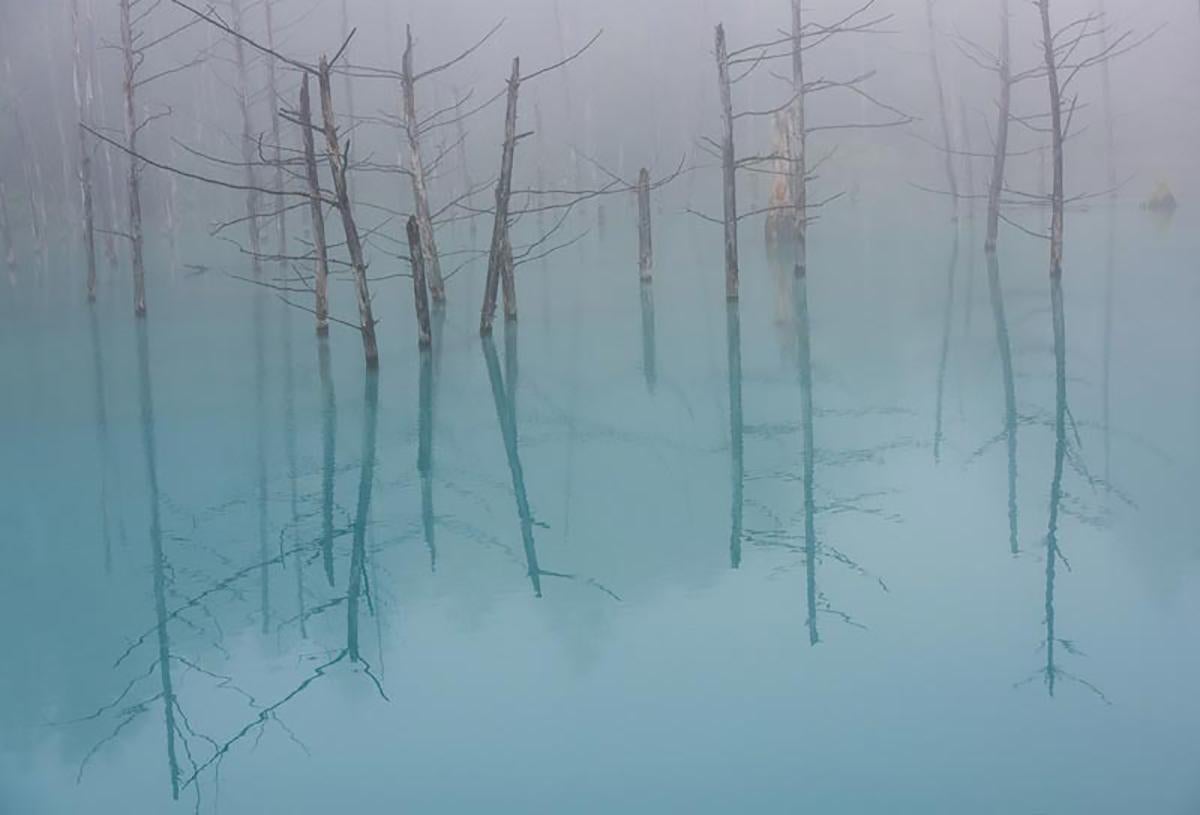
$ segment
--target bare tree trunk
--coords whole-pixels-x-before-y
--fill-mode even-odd
[[[3,247],[5,262],[8,269],[10,284],[16,284],[16,260],[15,249],[11,229],[11,223],[8,213],[6,191],[4,182],[0,179],[0,238],[3,242]]]
[[[71,0],[71,15],[73,34],[73,77],[76,108],[81,125],[77,127],[79,155],[78,180],[81,194],[83,222],[83,231],[87,268],[86,284],[88,301],[93,303],[96,298],[96,255],[93,193],[90,149],[81,123],[91,123],[91,77],[84,60],[82,49],[81,24],[78,0]]]
[[[811,360],[811,341],[807,294],[807,273],[797,265],[794,271],[795,318],[798,343],[798,362],[801,391],[801,421],[804,447],[802,456],[804,513],[804,540],[806,583],[807,626],[811,646],[820,642],[817,616],[818,612],[818,596],[816,570],[818,564],[815,525],[815,449],[813,384]]]
[[[249,91],[244,44],[240,37],[235,36],[233,40],[237,82],[237,100],[242,122],[242,133],[241,144],[246,190],[246,206],[252,268],[255,279],[262,278],[262,259],[261,238],[258,220],[258,194],[253,188],[257,186],[254,169],[255,155],[254,131],[250,113]],[[230,0],[231,14],[231,29],[239,34],[242,30],[241,0]]]
[[[328,585],[332,587],[335,583],[333,542],[334,538],[334,492],[336,469],[337,406],[331,367],[329,341],[327,336],[321,335],[318,340],[318,368],[322,402],[321,407],[322,454],[321,477],[321,543],[323,564]]]
[[[130,0],[120,0],[120,22],[124,68],[124,101],[126,145],[129,156],[128,196],[129,218],[129,235],[131,246],[134,287],[135,316],[144,316],[146,312],[145,279],[142,220],[139,180],[140,160],[136,158],[138,127],[135,102],[136,70],[131,22]]]
[[[1062,269],[1064,230],[1064,162],[1062,106],[1057,64],[1050,18],[1049,0],[1038,0],[1042,24],[1043,46],[1050,101],[1051,131],[1053,152],[1052,161],[1053,188],[1051,194],[1052,211],[1051,224],[1051,248],[1050,273],[1052,278],[1060,278]]]
[[[515,286],[515,270],[513,252],[509,233],[506,227],[503,243],[501,274],[502,292],[506,322],[510,323],[517,319],[517,298]]]
[[[433,487],[434,466],[433,461],[434,402],[433,397],[433,361],[431,352],[426,349],[420,352],[418,392],[418,454],[417,467],[421,484],[421,509],[423,534],[430,558],[431,571],[436,571],[437,557],[436,534],[436,518],[434,510]]]
[[[738,261],[738,232],[736,190],[736,160],[734,150],[734,127],[729,70],[729,61],[724,26],[719,24],[716,29],[716,54],[723,127],[721,146],[723,179],[725,265],[726,269],[726,299],[736,299],[738,295],[739,272]]]
[[[1001,285],[998,259],[994,251],[987,253],[988,277],[1004,391],[1005,411],[1005,430],[1008,458],[1007,480],[1008,484],[1008,507],[1010,550],[1015,556],[1019,549],[1016,479],[1017,475],[1017,439],[1018,419],[1011,343]]]
[[[637,192],[638,212],[639,258],[639,269],[642,282],[649,282],[652,276],[653,258],[649,172],[646,168],[642,168],[639,173]]]
[[[407,223],[407,231],[411,264],[413,277],[414,301],[418,326],[419,348],[428,348],[431,343],[431,334],[429,304],[426,283],[425,266],[419,226],[416,215],[410,217]]]
[[[974,193],[975,189],[974,168],[969,125],[968,109],[964,99],[960,96],[958,100],[958,106],[960,118],[960,130],[963,158],[964,186],[964,196],[963,204],[968,218],[974,219]]]
[[[514,58],[508,84],[504,139],[500,174],[495,190],[495,210],[483,304],[481,314],[480,333],[485,336],[491,334],[500,280],[505,264],[506,246],[508,242],[508,217],[512,175],[517,137],[516,130],[517,106],[520,83],[520,58]]]
[[[316,332],[318,336],[326,336],[329,330],[327,289],[328,271],[327,248],[324,219],[313,132],[308,74],[305,74],[301,85],[300,104],[300,116],[306,173],[315,257],[315,282],[314,286],[315,300]]]
[[[366,266],[359,234],[352,212],[347,181],[346,158],[342,152],[337,131],[331,91],[330,70],[327,61],[323,55],[320,62],[319,77],[323,121],[328,156],[334,181],[338,207],[341,216],[355,281],[360,325],[364,347],[365,361],[368,368],[377,368],[379,359],[372,308],[366,273]]]
[[[376,442],[378,407],[378,370],[369,370],[365,379],[363,429],[359,484],[352,533],[352,548],[347,597],[347,651],[352,662],[358,662],[361,658],[359,643],[359,605],[362,593],[366,564],[366,530],[369,522],[376,456]]]
[[[457,149],[462,177],[463,188],[460,194],[466,196],[472,189],[473,185],[466,146],[466,132],[462,116],[462,105],[465,100],[457,88],[453,91],[455,98],[455,117],[458,147]],[[473,245],[476,235],[476,218],[468,218],[469,234]]]
[[[989,188],[987,222],[987,232],[985,240],[985,251],[995,253],[998,237],[1000,201],[1005,182],[1010,120],[1011,95],[1012,87],[1010,29],[1009,0],[1001,0],[1001,23],[999,57],[1000,95],[992,172]]]
[[[657,368],[655,315],[653,289],[651,284],[647,282],[641,286],[641,317],[643,372],[647,389],[652,395],[655,390],[657,379]]]
[[[404,128],[407,140],[409,172],[420,233],[422,253],[426,262],[430,292],[435,303],[445,303],[445,291],[436,244],[428,195],[427,178],[421,157],[419,124],[416,112],[415,89],[415,75],[413,71],[413,45],[411,26],[406,26],[406,44],[402,65],[402,80]]]
[[[942,79],[936,39],[936,31],[933,10],[933,0],[926,0],[926,11],[929,34],[929,48],[931,68],[936,91],[943,142],[943,148],[946,176],[954,206],[955,218],[957,218],[959,199],[958,183],[954,167],[954,147],[951,137],[948,113],[946,106],[945,91]]]
[[[280,97],[278,92],[276,64],[273,54],[268,53],[266,58],[268,91],[270,106],[270,116],[273,145],[273,160],[275,165],[274,186],[275,190],[283,190],[285,186],[284,181],[280,117],[279,113]],[[287,255],[287,207],[280,207],[276,219],[278,247],[281,268],[287,263],[282,258]],[[275,38],[272,0],[264,0],[268,47],[271,51],[275,51]]]
[[[792,38],[793,98],[791,108],[791,131],[788,135],[790,188],[792,200],[796,248],[796,264],[802,271],[806,271],[807,253],[807,162],[806,151],[807,143],[804,75],[802,45],[803,14],[800,0],[792,0]]]

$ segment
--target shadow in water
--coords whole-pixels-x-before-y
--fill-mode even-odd
[[[807,276],[805,270],[796,265],[793,292],[797,338],[798,364],[801,393],[801,419],[803,450],[804,554],[806,577],[806,594],[807,622],[810,644],[814,645],[820,641],[817,618],[818,608],[818,594],[816,577],[817,557],[817,545],[815,527],[815,458],[813,392],[813,381],[811,363],[810,326],[807,293]]]
[[[361,658],[359,642],[359,611],[362,598],[371,604],[370,591],[366,570],[366,533],[369,522],[375,470],[379,375],[377,370],[367,369],[365,373],[362,448],[358,489],[353,527],[351,560],[349,569],[347,599],[347,652],[352,662],[359,662]]]
[[[321,426],[322,448],[321,483],[321,540],[322,560],[327,581],[330,587],[335,586],[334,553],[333,544],[335,535],[333,522],[334,490],[336,475],[336,447],[337,413],[334,385],[332,376],[329,341],[327,336],[320,336],[318,340],[318,366],[321,394]]]
[[[539,566],[533,532],[533,521],[528,502],[523,471],[519,455],[515,411],[511,385],[506,388],[494,344],[490,337],[483,337],[482,346],[497,417],[502,437],[520,524],[522,540],[528,575],[535,596],[542,597],[541,577],[543,573]],[[515,364],[511,367],[515,372]]]
[[[161,688],[160,698],[163,704],[168,768],[172,798],[178,801],[180,789],[180,775],[177,747],[176,701],[171,672],[171,656],[166,603],[167,566],[163,546],[160,494],[152,390],[149,359],[149,342],[147,320],[143,318],[136,322],[138,363],[139,399],[143,449],[150,514],[149,535],[156,625],[157,665]]]
[[[96,309],[88,308],[90,336],[92,344],[97,442],[99,459],[101,534],[105,574],[111,573],[114,520],[110,515],[110,505],[121,507],[119,474],[116,468],[117,464],[113,456],[106,399],[106,383],[104,357]],[[122,517],[118,509],[115,523],[121,543],[125,543],[125,531]]]
[[[1018,421],[1012,351],[1000,275],[999,260],[994,252],[987,252],[987,260],[989,289],[1002,377],[1004,397],[1004,434],[1007,450],[1007,475],[1009,538],[1011,552],[1015,555],[1019,550],[1017,492],[1017,439]]]
[[[728,389],[729,397],[731,476],[731,502],[730,557],[731,567],[736,569],[740,566],[742,555],[744,496],[744,430],[742,396],[742,364],[739,302],[735,299],[727,302],[726,316],[727,324]]]
[[[653,287],[651,281],[642,281],[641,286],[641,323],[642,345],[642,365],[646,388],[649,393],[654,394],[657,382],[657,365],[656,342],[655,311]]]
[[[936,392],[935,425],[933,441],[933,450],[935,463],[940,463],[943,438],[943,423],[945,383],[950,347],[953,309],[955,296],[955,283],[959,257],[959,235],[956,228],[954,235],[950,258],[947,271],[946,294],[943,317],[943,329],[938,370]]]

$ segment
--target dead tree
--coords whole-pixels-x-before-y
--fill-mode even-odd
[[[1041,18],[1045,67],[1050,103],[1050,123],[1053,155],[1052,168],[1050,255],[1050,276],[1055,279],[1060,278],[1062,269],[1064,225],[1064,150],[1063,143],[1065,131],[1063,118],[1062,93],[1058,72],[1059,68],[1055,44],[1055,36],[1051,25],[1049,0],[1037,0]]]
[[[94,206],[91,161],[91,146],[82,127],[77,127],[79,158],[77,177],[81,194],[83,236],[87,268],[86,285],[88,301],[93,303],[96,298],[96,252]],[[72,0],[70,5],[73,39],[73,82],[77,116],[81,122],[91,122],[91,76],[83,54],[79,0]]]
[[[242,21],[241,0],[230,0],[231,12],[230,28],[233,34],[234,59],[237,77],[236,97],[242,123],[241,146],[246,189],[246,221],[249,234],[252,267],[255,279],[260,279],[262,275],[262,264],[261,235],[258,222],[259,203],[255,173],[255,139],[250,110],[249,94]]]
[[[429,306],[423,248],[421,244],[420,228],[416,215],[410,217],[407,223],[407,232],[412,270],[415,308],[418,326],[419,348],[428,348],[432,341]]]
[[[495,208],[480,326],[481,335],[488,336],[492,330],[500,278],[510,266],[506,261],[506,245],[510,245],[508,236],[509,222],[509,209],[512,187],[512,176],[516,144],[519,137],[516,131],[517,103],[521,79],[519,57],[514,57],[507,89],[505,124],[500,173],[495,190]]]
[[[790,166],[786,167],[788,184],[793,209],[792,216],[798,266],[802,269],[807,269],[807,146],[804,68],[804,27],[801,0],[791,0],[792,89],[794,97],[790,106],[791,118],[790,132],[786,134],[787,158]]]
[[[310,76],[305,72],[302,82],[300,96],[299,118],[304,154],[305,176],[308,193],[315,259],[314,291],[316,326],[317,336],[327,336],[329,327],[328,298],[327,294],[328,264],[323,206],[313,132],[310,93]]]
[[[422,254],[426,261],[431,293],[434,302],[439,304],[445,302],[445,291],[436,244],[427,186],[428,182],[420,148],[420,124],[417,119],[416,104],[416,81],[429,74],[415,75],[413,67],[413,43],[411,26],[406,26],[406,45],[403,57],[401,82],[403,109],[403,126],[408,148],[408,174],[410,178],[421,242]]]
[[[272,0],[264,0],[267,43],[269,52],[266,57],[267,81],[267,92],[270,105],[270,115],[274,168],[274,185],[276,189],[284,190],[284,169],[280,109],[281,98],[278,91],[276,59],[274,55],[275,47],[275,31]],[[278,253],[281,258],[286,257],[288,244],[287,229],[287,209],[281,206],[276,214]]]
[[[999,53],[996,64],[1000,85],[1000,93],[994,139],[995,148],[988,194],[987,229],[984,249],[990,254],[995,254],[998,237],[1001,197],[1005,182],[1011,112],[1011,100],[1013,84],[1011,58],[1009,0],[1001,0]]]
[[[136,109],[135,95],[137,84],[136,75],[137,67],[140,62],[135,56],[130,0],[120,0],[120,24],[124,70],[125,141],[130,155],[128,183],[129,235],[131,246],[134,287],[135,315],[144,316],[146,311],[144,249],[141,203],[139,181],[140,165],[135,156],[137,152],[137,137],[140,129]]]
[[[956,218],[959,199],[959,192],[953,157],[954,148],[952,140],[937,45],[937,34],[934,17],[933,4],[934,0],[926,0],[925,6],[929,37],[929,47],[930,65],[937,98],[947,181],[952,199]]]
[[[723,24],[716,26],[715,38],[719,93],[722,121],[722,135],[720,146],[722,173],[726,298],[732,300],[738,297],[739,276],[738,257],[738,219],[736,189],[736,163],[734,143],[734,116],[732,108],[732,98],[729,56]]]
[[[650,189],[649,172],[646,168],[642,168],[639,173],[637,189],[638,216],[639,256],[639,269],[641,280],[648,283],[651,279],[653,266],[653,253],[651,223]]]
[[[366,365],[372,369],[378,366],[378,349],[362,244],[351,206],[348,187],[347,172],[348,147],[344,154],[339,139],[333,106],[329,62],[322,54],[318,70],[323,122],[328,158],[334,182],[337,205],[341,217],[354,278],[359,314],[359,328],[362,335]]]

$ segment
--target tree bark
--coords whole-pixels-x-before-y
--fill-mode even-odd
[[[353,216],[347,183],[346,159],[340,146],[332,100],[330,70],[326,58],[322,55],[319,68],[319,81],[323,121],[328,156],[334,181],[337,204],[341,217],[355,282],[359,316],[366,365],[370,369],[377,368],[379,357],[372,308],[361,241]]]
[[[793,99],[791,109],[791,132],[788,139],[790,165],[789,169],[790,187],[794,212],[794,228],[797,267],[806,271],[807,245],[807,196],[806,119],[802,41],[803,18],[801,0],[792,0],[792,37]]]
[[[327,336],[329,329],[327,288],[328,272],[327,245],[312,122],[309,77],[306,73],[301,84],[300,103],[300,116],[309,202],[315,257],[315,278],[314,282],[316,329],[317,336]]]
[[[638,211],[639,265],[640,276],[643,282],[649,282],[652,276],[653,258],[649,172],[646,168],[642,168],[639,173],[637,192]]]
[[[254,130],[250,112],[249,91],[244,43],[240,37],[234,36],[233,41],[237,80],[237,101],[242,123],[241,145],[245,184],[248,188],[245,201],[253,275],[255,279],[260,279],[263,273],[261,239],[258,218],[258,193],[253,189],[257,184],[254,170],[255,154]],[[231,16],[230,27],[239,34],[242,30],[241,0],[230,0]]]
[[[1009,0],[1001,0],[1001,23],[999,57],[1000,95],[992,173],[989,187],[987,225],[987,232],[985,240],[985,251],[995,253],[998,237],[1000,200],[1005,180],[1010,121],[1011,93],[1012,87]]]
[[[719,90],[723,125],[721,148],[723,179],[723,198],[726,295],[729,300],[738,298],[739,272],[738,249],[738,230],[736,192],[736,160],[734,150],[734,127],[727,47],[724,27],[719,23],[715,35]]]
[[[1050,105],[1052,149],[1052,181],[1051,202],[1052,206],[1050,274],[1053,279],[1061,277],[1064,236],[1064,157],[1062,117],[1062,103],[1050,16],[1049,0],[1038,0],[1043,36],[1043,48],[1048,85]]]
[[[955,218],[957,218],[959,199],[958,183],[954,167],[953,144],[951,137],[949,121],[937,47],[933,8],[933,0],[926,0],[926,12],[929,34],[929,49],[931,69],[936,90],[943,143],[944,161],[948,184],[954,207]]]
[[[140,160],[136,158],[138,127],[135,100],[136,72],[131,21],[130,0],[120,0],[120,24],[123,58],[124,77],[123,81],[126,145],[129,155],[128,196],[129,218],[129,236],[131,245],[135,315],[144,316],[146,312],[144,245],[140,192]]]
[[[508,242],[508,225],[509,202],[517,136],[516,131],[517,106],[520,83],[520,58],[514,58],[510,78],[508,82],[505,129],[500,175],[495,190],[495,210],[484,298],[481,312],[480,333],[485,336],[491,334],[500,280],[506,264],[506,246]]]
[[[416,215],[410,217],[407,223],[407,232],[412,270],[415,308],[418,326],[419,348],[428,348],[431,343],[431,334],[429,304],[426,282],[425,265],[418,220]]]
[[[93,188],[92,183],[91,156],[87,139],[81,123],[91,122],[91,77],[83,57],[79,0],[71,0],[71,15],[73,35],[73,80],[77,114],[81,124],[77,127],[79,156],[78,178],[82,205],[83,234],[87,267],[86,285],[88,301],[93,303],[96,298],[96,251]]]
[[[281,123],[279,111],[280,99],[278,91],[276,63],[275,58],[271,53],[266,55],[268,93],[270,103],[270,118],[273,143],[273,160],[275,165],[274,188],[281,191],[285,188],[283,168],[281,133]],[[281,206],[276,216],[277,239],[281,268],[287,263],[281,259],[287,255],[287,209]],[[272,0],[264,0],[268,47],[271,51],[275,51],[275,38]]]
[[[402,88],[404,128],[408,147],[408,162],[418,226],[420,230],[421,245],[429,280],[429,288],[434,302],[439,304],[445,302],[445,290],[435,238],[428,194],[428,182],[421,157],[419,125],[416,112],[415,87],[415,75],[413,69],[413,43],[410,25],[406,27],[406,47],[403,55],[401,84]]]

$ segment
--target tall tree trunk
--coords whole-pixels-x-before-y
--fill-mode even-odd
[[[652,240],[650,190],[649,172],[646,168],[642,168],[639,173],[637,191],[638,214],[639,256],[639,266],[640,276],[643,282],[647,282],[651,280],[653,266],[653,247]]]
[[[933,0],[926,0],[926,12],[929,35],[929,49],[931,69],[936,91],[943,142],[944,163],[950,193],[953,200],[955,218],[957,218],[959,199],[958,183],[954,167],[954,146],[952,141],[948,114],[937,46],[937,37],[933,9]]]
[[[1016,481],[1017,477],[1017,440],[1018,418],[1016,403],[1015,384],[1011,344],[1000,277],[999,263],[995,252],[987,252],[987,258],[989,287],[999,355],[1000,359],[1005,409],[1005,434],[1007,445],[1008,467],[1007,471],[1009,532],[1010,550],[1012,554],[1017,555],[1019,547]]]
[[[245,184],[248,188],[245,202],[250,245],[252,269],[256,280],[262,277],[262,257],[261,236],[258,219],[258,194],[253,188],[257,186],[254,164],[256,159],[254,130],[250,110],[250,94],[244,44],[241,38],[235,36],[233,40],[237,83],[236,96],[242,124],[241,147]],[[231,16],[230,26],[234,32],[241,33],[242,29],[241,0],[230,0]]]
[[[129,219],[129,236],[131,244],[135,315],[144,316],[146,312],[144,246],[140,192],[140,160],[136,158],[138,127],[135,99],[136,69],[131,22],[130,0],[120,0],[120,23],[123,57],[124,77],[123,81],[126,145],[129,156],[128,195]]]
[[[432,342],[431,333],[429,303],[426,283],[425,264],[418,221],[415,215],[410,217],[407,223],[407,232],[413,279],[414,301],[418,327],[419,348],[428,348]]]
[[[73,37],[73,80],[77,114],[80,124],[77,128],[79,156],[78,177],[82,202],[83,232],[87,269],[86,285],[88,301],[93,303],[96,298],[96,254],[91,155],[83,124],[91,122],[91,77],[84,59],[81,32],[82,24],[79,7],[79,0],[71,0],[71,14]]]
[[[429,553],[431,571],[436,571],[437,556],[436,537],[436,517],[434,512],[433,489],[433,432],[434,428],[433,371],[432,351],[423,348],[420,352],[418,392],[418,456],[417,467],[421,484],[421,505],[422,527],[426,545]]]
[[[495,210],[484,298],[481,312],[480,333],[485,336],[491,333],[501,275],[507,262],[509,202],[517,136],[516,132],[517,106],[520,83],[520,58],[514,58],[510,78],[508,82],[504,140],[500,173],[495,190]]]
[[[313,130],[309,84],[309,75],[305,74],[302,81],[300,97],[300,117],[305,164],[305,169],[315,256],[315,278],[314,282],[316,329],[317,336],[326,336],[329,332],[327,287],[328,275],[327,242]]]
[[[269,53],[266,58],[268,91],[270,106],[270,117],[273,146],[273,160],[275,165],[274,188],[279,191],[285,189],[281,136],[281,122],[279,110],[281,100],[278,92],[276,62],[274,56]],[[280,206],[276,219],[279,261],[281,268],[285,268],[288,242],[287,231],[287,207]],[[275,37],[272,0],[264,0],[268,49],[275,51]]]
[[[430,293],[435,304],[445,303],[445,290],[435,238],[428,193],[428,182],[420,151],[420,130],[416,112],[415,83],[416,79],[413,69],[413,45],[411,26],[406,26],[406,46],[403,57],[401,78],[404,126],[408,150],[408,166],[421,242],[422,251],[428,276]]]
[[[1052,146],[1051,239],[1050,274],[1053,279],[1061,276],[1064,238],[1064,157],[1062,112],[1062,102],[1050,15],[1049,0],[1038,0],[1042,25],[1044,58],[1049,92]]]
[[[361,661],[359,642],[359,604],[363,588],[366,565],[366,531],[369,523],[376,454],[376,440],[378,405],[378,370],[371,370],[366,373],[365,381],[362,449],[359,482],[352,538],[352,548],[347,597],[347,651],[352,662]]]
[[[789,184],[793,209],[797,264],[800,269],[806,271],[807,249],[807,137],[802,37],[803,19],[801,0],[792,0],[792,26],[791,30],[793,99],[791,106],[791,131],[788,135],[789,155]]]
[[[641,319],[643,372],[647,391],[653,394],[656,388],[657,374],[656,336],[653,286],[648,282],[641,285]]]
[[[355,282],[359,316],[366,366],[373,369],[378,366],[379,356],[364,256],[358,230],[354,218],[349,196],[346,161],[339,140],[332,101],[330,71],[327,60],[322,55],[319,71],[319,80],[324,128],[328,158],[333,176],[338,207],[341,217]]]
[[[1000,201],[1005,182],[1010,122],[1011,93],[1012,87],[1009,0],[1001,0],[1001,21],[999,55],[1000,96],[995,141],[995,151],[988,196],[987,230],[984,247],[990,254],[995,252],[998,239]]]
[[[804,516],[804,543],[806,578],[807,627],[811,646],[820,642],[818,626],[818,595],[816,574],[818,549],[815,528],[815,446],[810,326],[807,296],[807,273],[797,265],[794,272],[795,318],[798,342],[798,362],[801,391],[801,422],[804,448],[802,456]]]
[[[728,55],[724,25],[718,24],[715,35],[719,90],[723,126],[721,148],[723,179],[723,207],[726,291],[727,300],[738,298],[739,274],[738,243],[738,223],[736,193],[736,159],[734,149],[734,125]]]
[[[321,426],[322,448],[321,483],[321,543],[323,564],[328,584],[331,588],[335,584],[333,543],[334,537],[334,491],[336,472],[336,453],[337,407],[331,367],[329,341],[327,335],[318,337],[318,367],[321,392]]]

